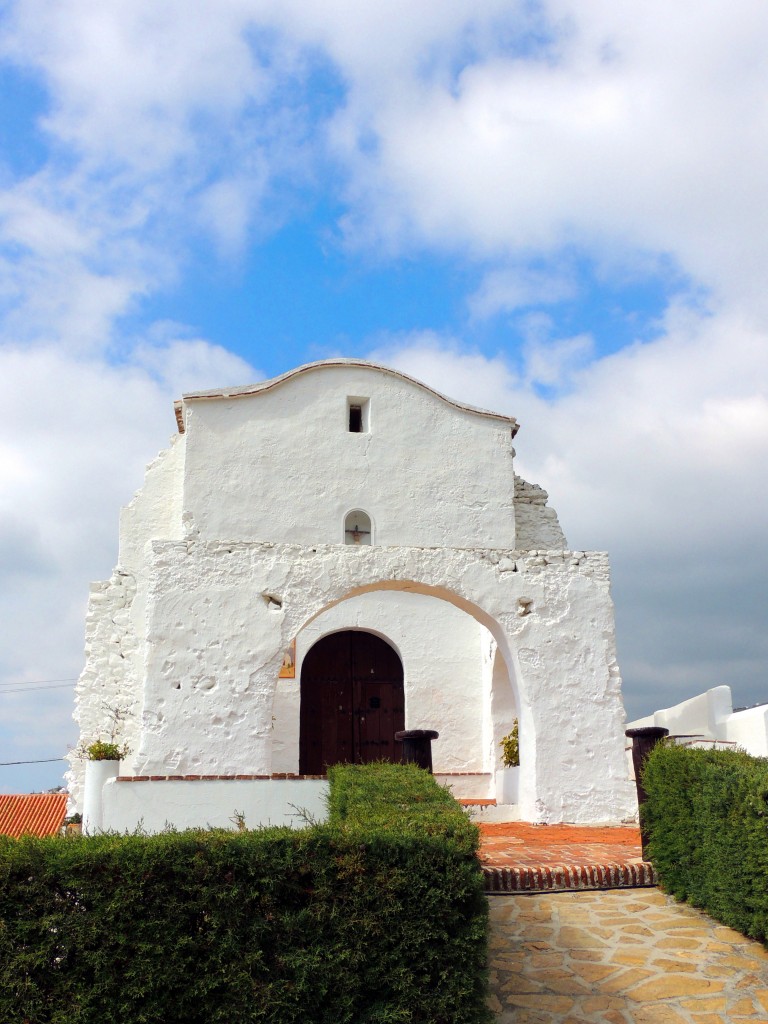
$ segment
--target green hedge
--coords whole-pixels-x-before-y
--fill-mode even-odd
[[[486,907],[476,856],[477,832],[455,802],[426,774],[408,766],[338,767],[331,772],[331,821],[302,830],[267,829],[250,832],[194,831],[144,836],[3,840],[0,844],[0,1020],[38,1024],[244,1024],[248,1022],[354,1024],[479,1024],[490,1019],[485,1007]]]
[[[650,836],[649,855],[666,891],[703,909],[717,919],[751,937],[761,939],[768,937],[768,759],[752,757],[741,751],[703,750],[661,744],[652,751],[642,777],[649,798],[641,814]]]

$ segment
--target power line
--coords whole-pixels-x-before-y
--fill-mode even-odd
[[[16,687],[9,687],[5,689],[0,689],[0,696],[9,693],[14,693],[18,692],[29,693],[45,690],[64,688],[68,688],[72,685],[71,681],[70,683],[25,687],[26,686]]]
[[[78,677],[65,677],[61,678],[40,680],[28,680],[8,681],[0,683],[0,686],[20,686],[46,684],[61,683],[76,682]]]
[[[24,761],[6,762],[0,762],[0,766],[11,766],[32,764],[47,763],[64,760],[63,756],[58,758]]]

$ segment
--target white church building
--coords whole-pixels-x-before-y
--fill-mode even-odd
[[[120,516],[119,562],[110,580],[92,585],[86,628],[86,666],[76,689],[81,748],[100,738],[123,742],[130,751],[99,794],[91,825],[119,828],[222,824],[244,814],[247,825],[280,820],[286,805],[321,809],[326,766],[341,761],[400,760],[399,729],[437,729],[432,752],[435,776],[459,797],[506,801],[506,817],[538,822],[618,823],[636,814],[634,788],[627,776],[622,702],[606,553],[570,550],[544,490],[514,474],[516,420],[451,400],[400,372],[358,359],[335,359],[314,363],[251,386],[190,393],[175,404],[178,433],[147,469],[144,485]],[[519,719],[520,769],[516,803],[501,792],[501,740],[511,729]],[[82,807],[85,762],[75,753],[68,779],[74,805]]]

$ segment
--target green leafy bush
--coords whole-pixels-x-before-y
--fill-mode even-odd
[[[115,742],[97,740],[86,747],[86,753],[87,759],[92,761],[113,760],[120,760],[127,756],[130,751],[126,745],[121,745]]]
[[[768,938],[768,759],[751,757],[742,751],[701,750],[663,744],[655,748],[646,763],[643,780],[649,799],[642,809],[642,819],[650,835],[649,854],[666,891],[701,908],[720,921],[758,940]]]
[[[519,754],[519,728],[518,719],[515,719],[513,727],[510,733],[503,737],[500,743],[502,750],[502,764],[506,767],[518,767],[520,763]]]
[[[477,831],[454,801],[429,775],[409,765],[334,768],[331,773],[331,821],[302,830],[276,828],[242,832],[194,831],[156,835],[108,835],[71,839],[0,839],[0,1020],[37,1024],[245,1024],[479,1024],[490,1019],[484,1003],[487,910],[476,855]]]

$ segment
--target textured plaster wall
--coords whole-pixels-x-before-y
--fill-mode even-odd
[[[75,688],[76,705],[73,717],[80,728],[80,745],[69,755],[70,769],[66,775],[71,808],[82,808],[85,763],[81,748],[99,739],[110,740],[114,737],[129,744],[133,750],[138,749],[140,732],[141,676],[132,671],[135,662],[140,656],[140,648],[131,617],[131,608],[136,596],[135,576],[117,569],[109,581],[91,584],[86,620],[85,639],[86,664]]]
[[[147,542],[153,539],[183,539],[182,506],[186,441],[185,435],[174,435],[171,439],[169,448],[162,450],[146,469],[143,485],[130,502],[120,513],[119,553],[118,564],[122,570],[140,574],[144,564],[144,549]]]
[[[566,549],[567,542],[559,523],[556,511],[548,506],[548,493],[537,484],[530,483],[515,474],[514,481],[516,528],[516,537],[515,546],[520,550],[543,549],[547,550]]]
[[[441,736],[433,745],[433,766],[438,772],[489,771],[483,739],[486,722],[485,683],[480,655],[483,636],[488,647],[491,636],[471,615],[438,598],[420,594],[387,590],[364,594],[342,602],[320,614],[298,634],[296,652],[296,680],[277,680],[273,710],[272,771],[277,772],[298,772],[299,757],[300,668],[307,650],[322,637],[343,629],[353,628],[371,631],[387,640],[397,651],[403,664],[406,724],[407,729],[434,728]]]
[[[81,747],[99,739],[111,739],[113,734],[132,751],[124,763],[129,771],[138,749],[140,736],[144,666],[145,598],[147,589],[145,547],[151,538],[182,539],[182,499],[185,437],[175,434],[170,443],[147,467],[143,486],[120,513],[119,562],[110,580],[91,584],[85,631],[85,666],[77,685],[74,717],[80,728]],[[80,750],[70,756],[70,769],[66,776],[71,808],[81,807],[85,767]]]
[[[356,548],[188,541],[186,543],[152,543],[143,732],[136,768],[141,774],[269,774],[273,769],[273,713],[277,676],[285,646],[316,616],[357,590],[400,589],[440,597],[474,616],[493,633],[509,670],[521,727],[521,815],[530,821],[618,821],[634,813],[634,796],[626,778],[620,681],[615,658],[612,605],[609,597],[607,557],[599,553],[541,552],[527,554],[491,550]]]
[[[326,367],[297,376],[264,393],[235,399],[191,400],[184,404],[187,442],[183,509],[203,538],[342,544],[345,513],[362,508],[372,517],[377,545],[515,547],[513,466],[510,421],[463,411],[416,384],[370,367]],[[369,431],[349,433],[347,405],[349,397],[369,399]]]

